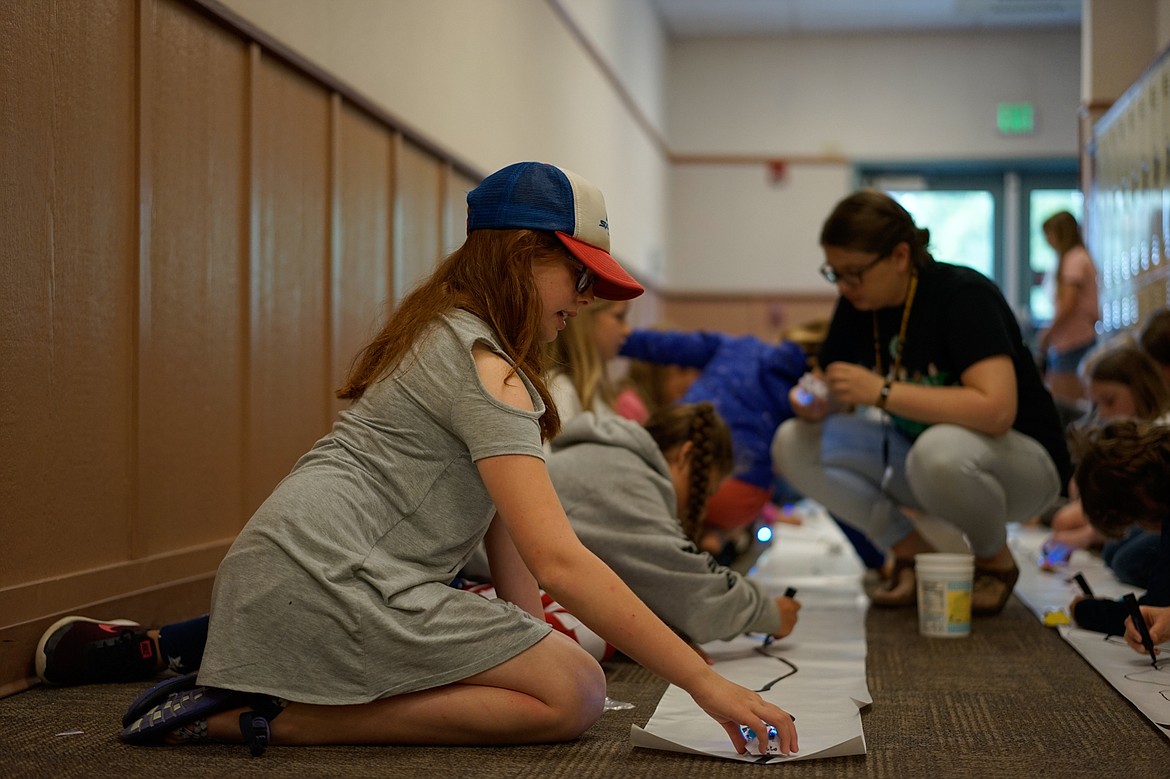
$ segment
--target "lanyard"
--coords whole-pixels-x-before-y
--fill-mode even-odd
[[[901,365],[910,312],[915,298],[918,280],[918,273],[914,270],[911,274],[906,298],[903,309],[899,332],[894,348],[894,360],[891,371],[886,377],[896,381]],[[882,354],[878,324],[878,317],[876,309],[873,313],[873,330],[875,357],[875,371],[881,376],[882,370]]]
[[[890,380],[896,380],[901,367],[909,317],[917,289],[918,275],[915,269],[911,274],[906,298],[903,309],[898,337],[894,345],[894,358],[890,373],[886,377]],[[889,463],[889,438],[890,418],[889,413],[882,408],[883,424],[882,459],[883,469],[881,488],[884,493],[893,474],[893,470]],[[878,324],[878,317],[876,309],[873,313],[873,327],[875,358],[875,373],[882,374],[882,354]]]

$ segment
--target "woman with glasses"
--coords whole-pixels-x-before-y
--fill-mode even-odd
[[[129,743],[169,743],[205,739],[247,742],[255,755],[273,744],[514,744],[564,741],[578,737],[602,715],[605,697],[605,674],[589,653],[545,622],[537,582],[595,632],[648,669],[684,689],[722,726],[738,751],[746,750],[741,724],[759,732],[771,724],[785,755],[798,747],[793,719],[772,703],[718,675],[576,538],[549,478],[541,443],[557,434],[560,421],[543,380],[543,349],[596,295],[626,301],[644,290],[611,256],[603,195],[583,178],[551,165],[525,161],[495,172],[468,194],[467,240],[407,297],[356,360],[338,396],[352,400],[330,431],[303,456],[243,528],[219,568],[213,593],[207,642],[198,678],[178,676],[147,692],[126,713],[122,738]],[[448,585],[483,538],[499,598],[493,601]]]
[[[929,231],[916,226],[909,213],[885,193],[865,189],[843,199],[825,221],[819,238],[826,259],[820,273],[838,288],[839,299],[818,357],[822,369],[790,394],[795,418],[781,425],[773,443],[774,463],[798,491],[824,504],[830,512],[864,531],[895,558],[888,581],[871,596],[877,605],[908,606],[916,603],[914,555],[934,549],[911,520],[922,514],[948,522],[964,534],[977,560],[972,609],[979,614],[999,613],[1012,592],[1018,572],[1006,544],[1005,523],[1032,517],[1047,507],[1069,481],[1071,467],[1054,403],[1044,386],[1011,310],[995,284],[971,269],[935,261],[928,250]]]

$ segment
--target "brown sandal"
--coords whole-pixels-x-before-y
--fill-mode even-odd
[[[886,581],[869,595],[872,604],[879,607],[903,607],[916,605],[917,599],[917,594],[915,568],[915,560],[911,558],[895,558],[893,567]],[[909,577],[904,577],[902,573],[907,573]],[[907,578],[909,583],[902,584]]]
[[[1002,611],[1011,595],[1020,573],[1018,567],[1013,564],[1011,568],[1002,570],[979,567],[975,567],[972,594],[972,613],[978,615],[995,615]]]

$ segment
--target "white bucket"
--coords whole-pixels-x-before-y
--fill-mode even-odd
[[[945,638],[964,637],[970,635],[971,619],[971,599],[974,569],[974,556],[970,554],[936,553],[915,554],[915,567],[920,635]]]

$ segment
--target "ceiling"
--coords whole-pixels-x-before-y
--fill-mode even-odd
[[[755,35],[791,35],[805,33],[873,33],[877,32],[1071,28],[1080,26],[1083,0],[650,0],[669,35],[675,38],[690,38]]]

